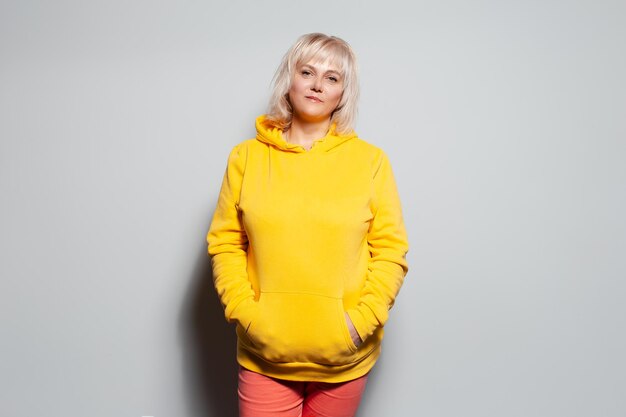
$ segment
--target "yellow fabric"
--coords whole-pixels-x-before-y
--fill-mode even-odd
[[[212,260],[214,283],[229,322],[235,322],[238,339],[237,361],[244,367],[269,376],[291,380],[338,382],[354,379],[368,372],[379,357],[384,325],[408,269],[406,258],[408,243],[395,181],[388,158],[382,150],[358,138],[356,134],[342,135],[335,133],[334,127],[307,152],[303,147],[285,142],[281,130],[272,127],[263,115],[256,119],[257,137],[237,144],[230,153],[215,213],[207,236],[208,252]],[[357,349],[350,336],[343,311],[348,313],[363,342]]]

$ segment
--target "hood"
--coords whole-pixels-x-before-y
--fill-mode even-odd
[[[307,151],[300,145],[288,143],[283,137],[282,130],[275,127],[266,119],[266,115],[262,115],[256,118],[256,128],[257,132],[256,139],[261,142],[266,143],[280,150],[297,153],[316,152],[327,152],[336,147],[352,139],[358,137],[354,131],[348,134],[339,134],[335,132],[336,125],[333,123],[325,136],[315,141],[311,149]]]

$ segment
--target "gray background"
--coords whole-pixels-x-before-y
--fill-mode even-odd
[[[12,1],[0,4],[0,300],[1,304],[0,407],[1,416],[184,417],[235,416],[234,329],[226,324],[212,286],[205,239],[230,148],[254,134],[254,118],[265,110],[272,75],[282,55],[298,35],[319,30],[350,41],[360,60],[363,91],[357,133],[388,152],[398,180],[411,244],[410,271],[388,323],[383,355],[373,372],[358,416],[513,417],[626,415],[626,307],[625,78],[626,4],[622,1],[428,1],[367,3],[315,1],[214,2],[188,1]]]

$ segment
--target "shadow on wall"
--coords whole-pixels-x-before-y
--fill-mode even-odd
[[[193,272],[190,278],[188,291],[182,306],[180,329],[180,336],[183,369],[184,393],[188,408],[187,417],[238,417],[237,392],[237,381],[238,365],[236,361],[236,337],[234,327],[226,322],[222,306],[214,288],[210,261],[204,244]]]

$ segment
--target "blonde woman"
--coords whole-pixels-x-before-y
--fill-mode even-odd
[[[399,197],[389,160],[382,150],[358,138],[353,129],[359,92],[356,59],[351,47],[342,39],[317,33],[301,36],[285,55],[277,71],[268,112],[256,119],[257,137],[238,143],[230,153],[215,213],[207,236],[208,252],[212,260],[214,283],[229,322],[235,322],[238,339],[237,358],[239,365],[239,411],[241,417],[288,416],[352,416],[356,413],[369,373],[380,355],[385,323],[408,269],[405,257],[408,246]]]

